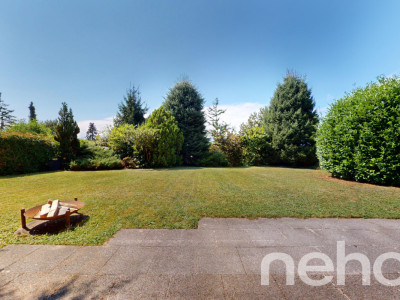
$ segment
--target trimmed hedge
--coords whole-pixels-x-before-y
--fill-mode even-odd
[[[53,158],[55,148],[54,143],[51,139],[46,136],[28,133],[8,132],[2,132],[0,135],[0,175],[4,175],[29,173],[48,170],[49,166],[49,160]]]
[[[321,167],[330,172],[333,176],[363,182],[386,185],[400,186],[400,77],[386,78],[380,77],[376,83],[372,83],[363,88],[356,89],[350,94],[334,103],[323,120],[317,132],[317,152]]]

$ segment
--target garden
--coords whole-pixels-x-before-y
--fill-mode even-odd
[[[119,107],[113,125],[98,133],[95,124],[90,124],[85,140],[78,139],[79,129],[71,108],[63,102],[57,120],[38,121],[33,103],[29,107],[29,121],[16,121],[7,105],[0,97],[0,208],[2,215],[0,222],[0,246],[12,243],[40,243],[88,245],[101,244],[121,228],[196,228],[199,219],[203,217],[289,217],[400,218],[400,81],[398,77],[380,78],[364,87],[358,88],[333,103],[324,117],[318,116],[312,94],[303,77],[289,72],[278,85],[269,105],[250,116],[249,120],[237,131],[221,120],[222,111],[217,98],[209,109],[204,111],[204,100],[194,85],[186,80],[177,83],[169,92],[163,104],[149,115],[138,89],[131,86]],[[82,212],[89,217],[75,227],[71,227],[56,234],[21,237],[12,234],[19,225],[19,209],[33,206],[51,199],[69,200],[78,197],[87,204]],[[58,164],[59,171],[48,171]],[[207,121],[210,129],[206,130]]]

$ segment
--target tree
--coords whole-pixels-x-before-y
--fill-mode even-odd
[[[63,164],[66,169],[69,165],[69,163],[75,156],[79,149],[79,141],[77,135],[79,134],[80,130],[73,116],[72,110],[68,108],[67,104],[63,101],[59,114],[57,125],[55,129],[55,135],[54,139],[59,142],[59,154]]]
[[[50,128],[49,128],[42,123],[37,121],[38,120],[34,119],[33,120],[27,123],[23,120],[20,121],[15,123],[11,126],[6,129],[6,131],[11,132],[30,133],[35,134],[39,134],[44,135],[50,137],[53,135]]]
[[[47,120],[43,122],[43,125],[50,129],[53,136],[54,134],[55,136],[55,130],[58,123],[57,119],[53,120]]]
[[[116,116],[114,120],[114,125],[117,126],[124,124],[139,125],[145,121],[145,117],[144,116],[148,110],[145,104],[141,99],[139,90],[132,87],[127,90],[127,94],[124,98],[124,102],[119,104],[119,111]]]
[[[331,105],[326,115],[319,126],[317,134],[317,151],[321,167],[337,177],[376,184],[391,185],[400,187],[400,77],[395,76],[390,78],[378,77],[377,82],[371,83],[364,87],[355,89]]]
[[[222,122],[220,116],[224,114],[227,111],[219,108],[219,101],[217,97],[214,101],[212,106],[208,108],[208,112],[207,114],[209,122],[208,120],[209,125],[213,128],[210,131],[211,136],[215,139],[215,137],[221,134],[228,129],[228,125],[224,122]]]
[[[33,106],[33,102],[30,102],[30,104],[28,108],[29,108],[29,121],[32,121],[37,119],[37,117],[34,105]]]
[[[206,121],[203,110],[204,100],[200,94],[192,84],[188,80],[183,80],[175,85],[169,92],[163,105],[166,109],[170,110],[183,134],[184,138],[182,149],[183,163],[186,165],[194,165],[199,160],[203,158],[208,153],[209,143],[206,133],[205,123]]]
[[[318,116],[315,109],[315,104],[311,92],[306,83],[305,79],[293,73],[287,73],[283,83],[279,83],[272,99],[265,117],[265,127],[267,135],[270,136],[272,149],[276,152],[276,156],[271,163],[283,164],[295,166],[311,166],[317,163],[315,140],[315,136],[318,122]]]
[[[97,133],[97,129],[94,123],[90,122],[89,125],[86,135],[87,140],[92,141],[94,141],[96,137],[98,132]]]
[[[177,122],[170,111],[166,110],[164,107],[160,107],[152,112],[151,116],[146,120],[145,127],[158,130],[158,138],[152,158],[152,166],[157,167],[171,167],[182,162],[179,154],[181,150],[184,139],[183,135],[178,126]]]
[[[4,130],[5,128],[10,126],[14,123],[16,119],[12,114],[14,111],[7,108],[9,105],[4,103],[4,102],[1,98],[1,92],[0,95],[0,130]]]

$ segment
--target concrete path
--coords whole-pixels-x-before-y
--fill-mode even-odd
[[[284,263],[272,262],[269,286],[261,286],[260,268],[263,257],[269,253],[282,252],[291,255],[297,267],[300,257],[311,252],[321,252],[329,256],[336,267],[336,241],[346,241],[346,254],[358,252],[365,254],[371,262],[371,267],[378,256],[386,252],[400,252],[400,220],[320,219],[293,219],[289,218],[248,220],[244,219],[215,219],[205,218],[200,221],[198,230],[153,230],[131,229],[120,230],[106,245],[90,247],[34,245],[11,245],[0,249],[0,299],[36,299],[40,298],[61,299],[96,299],[197,298],[229,299],[233,298],[252,299],[400,299],[400,286],[384,286],[371,275],[371,286],[362,286],[361,265],[354,261],[348,263],[346,269],[346,285],[338,285],[335,272],[312,274],[310,278],[319,279],[326,275],[333,275],[332,282],[319,287],[313,287],[306,284],[296,274],[294,286],[287,286]],[[382,269],[386,279],[397,279],[400,275],[400,262],[392,259],[385,262]]]

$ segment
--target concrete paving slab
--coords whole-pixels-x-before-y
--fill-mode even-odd
[[[57,265],[61,263],[68,257],[78,250],[79,247],[69,246],[52,246],[38,245],[36,250],[25,256],[17,262],[5,268],[5,270],[9,271],[12,273],[32,273],[41,272],[50,273]]]
[[[119,247],[107,247],[89,246],[84,247],[80,247],[72,254],[63,261],[58,264],[51,272],[51,274],[80,274],[82,275],[97,274],[100,270],[116,253]]]
[[[197,248],[197,258],[198,272],[201,274],[245,274],[242,262],[241,263],[240,257],[236,248],[212,247],[204,248]]]
[[[158,248],[154,247],[120,247],[106,264],[99,270],[98,274],[125,275],[134,275],[143,274],[147,273],[150,266],[153,262],[154,257],[158,252]]]
[[[214,275],[194,274],[192,275],[172,275],[170,278],[169,288],[168,292],[167,297],[174,299],[224,299],[224,290],[221,275]]]
[[[347,275],[346,278],[346,283],[344,286],[340,285],[341,286],[335,285],[340,291],[350,299],[372,299],[379,300],[386,299],[384,300],[393,299],[400,299],[400,291],[399,287],[387,286],[381,284],[376,281],[372,275],[371,278],[371,285],[362,285],[362,275]],[[393,275],[385,275],[389,279],[394,279],[398,277]],[[332,282],[336,282],[335,278]]]
[[[269,285],[261,285],[261,275],[222,275],[222,279],[226,298],[231,299],[283,299],[284,297],[276,282],[272,279]]]
[[[7,299],[41,299],[91,299],[95,298],[118,299],[168,298],[189,299],[211,298],[216,299],[269,299],[397,299],[400,294],[400,287],[386,287],[375,281],[371,287],[361,285],[361,264],[351,260],[347,265],[347,286],[337,286],[335,279],[323,287],[309,287],[296,276],[295,286],[287,286],[285,282],[285,264],[275,261],[270,265],[271,283],[268,287],[260,285],[261,262],[265,255],[275,252],[285,253],[291,256],[297,269],[299,260],[306,254],[313,252],[321,252],[329,256],[336,267],[337,241],[346,241],[346,254],[361,252],[365,254],[372,264],[378,256],[386,252],[400,252],[400,220],[324,219],[295,219],[291,218],[250,220],[244,219],[216,219],[206,218],[199,221],[199,229],[183,230],[153,229],[126,229],[119,231],[105,246],[91,246],[87,247],[39,245],[12,245],[0,249],[0,297]],[[383,266],[384,277],[395,279],[400,276],[400,261],[388,259]],[[313,274],[309,276],[317,279],[327,275],[336,276],[332,274]],[[322,265],[320,260],[311,260],[308,265]]]
[[[152,262],[148,270],[148,274],[194,274],[198,273],[197,261],[196,252],[196,248],[190,247],[159,247],[156,253],[153,258]]]
[[[0,271],[4,269],[10,265],[16,262],[21,260],[26,256],[38,249],[38,245],[9,245],[3,248],[0,248]]]

